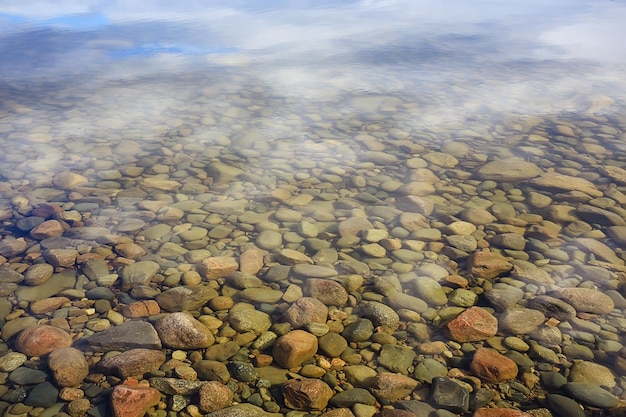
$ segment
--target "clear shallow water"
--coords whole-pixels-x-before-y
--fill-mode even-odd
[[[198,200],[208,212],[190,212],[170,223],[182,230],[226,225],[234,230],[224,238],[187,240],[174,236],[171,241],[193,251],[207,246],[214,255],[239,255],[263,228],[239,212],[270,213],[285,206],[302,212],[341,253],[369,264],[372,277],[399,274],[412,262],[454,260],[467,275],[463,241],[451,245],[449,225],[470,205],[484,206],[497,215],[493,202],[504,202],[515,209],[515,221],[500,214],[499,224],[527,227],[525,254],[511,248],[503,253],[522,261],[526,256],[551,275],[555,286],[594,286],[623,293],[621,240],[607,233],[612,221],[589,219],[590,231],[563,212],[549,212],[529,202],[532,191],[551,197],[555,205],[575,207],[586,203],[623,215],[623,181],[607,175],[602,166],[625,167],[626,50],[624,44],[625,2],[538,2],[513,5],[508,2],[454,2],[445,4],[409,1],[317,2],[264,2],[263,6],[241,1],[225,5],[206,2],[73,3],[25,5],[18,1],[0,4],[0,171],[2,236],[27,236],[32,256],[14,256],[12,264],[28,264],[40,252],[76,242],[45,240],[38,246],[18,220],[32,216],[32,207],[53,202],[80,214],[68,224],[98,226],[133,237],[150,251],[164,256],[162,269],[177,268],[189,260],[161,250],[163,242],[140,235],[150,226],[165,222],[162,211],[139,200],[166,202]],[[520,156],[544,169],[591,181],[602,193],[594,201],[567,188],[533,187],[525,181],[486,182],[476,171],[489,161]],[[338,245],[336,224],[364,209],[377,229],[385,229],[418,255],[412,261],[400,262],[397,257],[377,257],[362,248],[366,240],[349,249]],[[429,228],[444,236],[403,235],[393,217],[397,199],[403,192],[430,197],[436,206]],[[283,237],[283,245],[316,255],[290,221],[276,222]],[[594,321],[623,343],[624,320],[621,311]],[[599,265],[611,274],[606,283],[590,280],[571,264]],[[87,184],[61,187],[54,177],[68,171],[85,177]],[[620,258],[616,261],[591,247],[578,237],[602,240]],[[146,188],[145,177],[178,182],[173,189]],[[570,228],[552,234],[532,226],[545,220]],[[442,320],[435,307],[423,315],[433,330]],[[613,369],[615,352],[596,353],[595,359]],[[554,287],[533,283],[523,289],[529,294],[549,292]],[[573,330],[563,327],[576,341],[603,350]],[[508,228],[486,228],[488,240]],[[289,199],[298,196],[314,196],[307,204]],[[397,191],[407,182],[414,182],[412,191]],[[220,172],[218,161],[237,170]],[[78,249],[84,255],[92,249],[87,243]],[[125,261],[117,259],[111,266],[116,271]],[[615,392],[623,396],[623,380]],[[225,209],[217,203],[236,202]]]

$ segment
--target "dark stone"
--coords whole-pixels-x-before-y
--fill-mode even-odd
[[[50,407],[56,403],[59,393],[58,389],[50,382],[44,382],[34,387],[29,393],[24,402],[27,405],[35,407],[43,407],[45,408]]]
[[[561,374],[557,372],[545,372],[541,374],[541,383],[547,390],[552,391],[556,391],[561,389],[568,382],[566,377]]]
[[[231,362],[227,364],[227,368],[233,378],[242,382],[251,382],[257,379],[257,374],[252,364],[244,362]]]
[[[99,300],[101,299],[111,301],[115,300],[115,294],[110,288],[104,287],[96,287],[89,290],[85,293],[85,297],[92,300]]]
[[[558,416],[577,417],[585,417],[585,413],[579,403],[572,399],[561,395],[555,394],[551,394],[547,396],[547,402],[548,408]]]
[[[374,332],[374,327],[372,322],[368,319],[360,319],[350,324],[342,331],[342,335],[347,341],[352,342],[361,342],[366,341],[370,339]]]
[[[20,386],[40,384],[46,381],[47,377],[46,373],[40,370],[33,369],[25,367],[19,367],[10,373],[8,378],[10,382]]]
[[[199,388],[207,382],[205,381],[194,381],[172,378],[155,377],[149,379],[150,386],[167,395],[179,395],[188,396],[197,394]]]
[[[95,334],[89,338],[88,343],[93,350],[98,352],[117,351],[122,351],[139,348],[159,350],[162,346],[157,332],[151,324],[147,322],[134,320],[126,322],[119,326],[114,327]]]
[[[334,407],[344,407],[348,408],[351,407],[355,404],[363,404],[372,406],[376,404],[376,399],[370,392],[365,389],[361,388],[353,388],[338,393],[333,396],[330,401],[330,405]]]
[[[494,396],[494,391],[490,389],[480,388],[471,393],[470,397],[469,406],[470,410],[474,411],[485,406],[490,402],[491,402]]]
[[[394,403],[394,406],[400,409],[409,411],[413,413],[417,417],[431,417],[431,413],[435,413],[435,409],[430,405],[424,402],[419,401],[415,400],[408,400],[404,401],[399,401]]]
[[[595,407],[607,409],[615,407],[619,402],[618,398],[608,391],[598,386],[592,384],[576,382],[570,382],[564,386],[565,391],[569,394],[569,396],[588,405]]]
[[[434,377],[432,380],[432,398],[435,403],[441,407],[456,413],[464,413],[469,411],[469,392],[467,389],[448,377]]]

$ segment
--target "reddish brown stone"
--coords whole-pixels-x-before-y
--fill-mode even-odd
[[[132,303],[124,307],[121,312],[125,317],[134,318],[147,317],[161,313],[160,312],[160,307],[158,303],[154,300],[141,300]]]
[[[128,379],[121,385],[117,385],[112,389],[110,399],[114,417],[143,417],[150,408],[158,404],[161,399],[161,395],[156,389],[149,387],[139,387],[136,380]]]
[[[255,358],[255,366],[258,368],[269,366],[273,361],[273,359],[271,355],[263,354],[257,354]]]
[[[282,391],[284,396],[285,405],[290,408],[298,410],[321,410],[325,408],[333,394],[333,390],[323,381],[316,379],[312,379],[304,378],[306,379],[295,380],[295,379],[285,382],[282,387]]]
[[[89,366],[83,354],[80,350],[70,347],[64,347],[53,350],[48,356],[48,365],[58,385],[62,387],[74,387],[80,385],[89,372]]]
[[[478,251],[470,255],[467,260],[467,267],[470,273],[476,277],[488,279],[494,278],[512,269],[513,265],[504,257],[498,253],[487,251]]]
[[[244,273],[254,275],[260,271],[264,264],[264,259],[263,252],[257,249],[249,249],[244,252],[240,255],[239,260],[240,265],[239,270]]]
[[[518,368],[515,362],[493,350],[486,348],[479,348],[475,353],[469,368],[476,376],[489,383],[496,383],[516,378],[518,372]]]
[[[65,304],[71,301],[66,297],[51,297],[44,299],[35,301],[30,304],[30,309],[32,313],[36,315],[48,313],[54,311],[58,309]]]
[[[158,369],[164,363],[166,358],[164,353],[159,350],[155,350],[139,348],[126,351],[116,356],[107,358],[103,360],[98,364],[102,372],[106,374],[112,374],[121,378],[136,377],[141,377],[146,373]]]
[[[287,310],[283,315],[283,319],[291,324],[294,329],[300,328],[310,323],[325,323],[327,319],[328,309],[322,302],[315,298],[309,297],[302,297],[295,301]]]
[[[498,329],[498,322],[496,318],[487,311],[479,307],[471,307],[452,320],[447,325],[453,340],[461,343],[468,342],[485,340],[497,333]]]
[[[198,391],[199,401],[199,407],[201,411],[208,413],[222,409],[230,405],[233,398],[233,392],[225,385],[216,381],[211,381],[202,385]]]
[[[62,223],[57,220],[47,220],[34,227],[30,232],[30,236],[35,239],[41,240],[53,237],[57,237],[63,235],[64,229]]]
[[[15,349],[20,352],[30,356],[38,357],[51,352],[56,349],[71,346],[72,342],[71,336],[66,332],[56,327],[48,325],[37,325],[23,330],[18,335],[15,341]]]
[[[209,257],[200,262],[198,266],[198,270],[205,278],[213,280],[215,279],[228,277],[238,269],[239,265],[234,257]]]
[[[473,417],[532,417],[531,415],[522,411],[513,409],[503,408],[482,408],[474,411]]]
[[[294,330],[278,338],[273,346],[273,352],[274,360],[281,366],[288,369],[296,367],[300,365],[305,361],[313,357],[318,348],[318,340],[314,335],[303,330]]]

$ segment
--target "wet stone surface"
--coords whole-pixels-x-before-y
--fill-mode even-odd
[[[263,87],[224,78],[222,83],[172,97],[170,107],[182,110],[155,127],[139,119],[132,126],[115,112],[116,100],[131,100],[133,89],[120,87],[117,96],[98,108],[102,114],[82,143],[65,138],[57,120],[80,125],[82,117],[72,108],[51,117],[34,109],[38,126],[0,119],[0,142],[7,151],[0,168],[0,411],[7,416],[72,415],[186,416],[305,416],[308,412],[328,416],[504,416],[622,415],[626,398],[626,272],[623,245],[626,241],[626,120],[620,112],[599,114],[591,104],[579,117],[547,113],[540,117],[505,113],[445,124],[416,124],[416,103],[403,96],[345,95],[346,107],[299,102],[297,98],[275,97]],[[300,106],[307,111],[277,117],[274,135],[264,135],[251,116],[267,117],[275,110]],[[25,158],[36,151],[38,160]]]

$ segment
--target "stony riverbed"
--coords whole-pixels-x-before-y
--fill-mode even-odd
[[[155,109],[143,108],[134,114],[118,114],[111,102],[133,100],[134,90],[118,87],[97,119],[86,116],[106,100],[71,90],[35,104],[9,100],[0,121],[0,236],[0,409],[3,416],[121,416],[125,417],[322,415],[326,417],[579,416],[626,415],[626,298],[626,119],[605,95],[587,100],[583,113],[533,116],[498,114],[441,125],[418,119],[422,107],[404,97],[369,94],[351,96],[332,108],[324,102],[296,113],[275,110],[306,106],[293,98],[273,98],[260,87],[234,96],[215,87],[157,105],[168,109],[170,117],[158,125],[141,121]],[[84,99],[85,108],[66,104]]]

